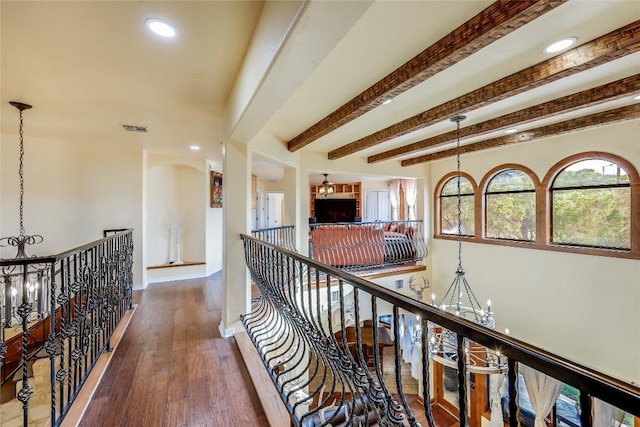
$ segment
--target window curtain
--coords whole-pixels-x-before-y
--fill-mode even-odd
[[[412,337],[413,328],[416,320],[414,316],[409,314],[404,316],[404,334],[402,338],[401,345],[403,361],[406,363],[411,363],[413,346]]]
[[[405,197],[405,201],[407,205],[408,209],[408,220],[416,220],[415,207],[417,196],[417,181],[414,179],[402,179],[401,183],[404,190]]]
[[[399,213],[398,209],[400,194],[400,180],[392,180],[389,185],[389,193],[390,201],[392,209],[392,220],[397,221],[399,217]]]
[[[533,408],[536,414],[534,427],[546,427],[545,419],[550,413],[561,391],[563,383],[536,370],[525,365],[519,364],[519,371],[522,375],[524,379],[526,388]]]
[[[608,427],[621,425],[624,418],[624,412],[605,402],[598,399],[593,399],[593,425],[596,426]]]
[[[508,393],[505,373],[500,373],[498,374],[491,374],[490,377],[491,385],[490,390],[492,391],[490,427],[504,427],[504,423],[501,404],[501,396]]]

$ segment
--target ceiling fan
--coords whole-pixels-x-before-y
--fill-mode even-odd
[[[329,195],[334,193],[334,188],[333,183],[328,180],[328,174],[324,172],[324,179],[322,183],[322,185],[318,190],[319,195],[323,195],[325,198]]]

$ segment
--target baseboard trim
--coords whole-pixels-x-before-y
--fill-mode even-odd
[[[203,278],[207,277],[205,272],[201,272],[203,273],[198,273],[183,275],[171,276],[167,276],[148,279],[148,284],[176,281],[194,279]]]
[[[141,283],[139,284],[133,284],[132,290],[137,291],[143,290],[146,289],[147,285]]]
[[[221,321],[218,328],[220,333],[223,338],[229,338],[233,336],[234,334],[235,329],[233,328],[226,328],[223,322],[224,321]]]
[[[245,330],[240,330],[233,335],[246,367],[256,391],[267,419],[271,427],[291,427],[291,417],[269,374],[266,369],[264,364],[251,340]]]

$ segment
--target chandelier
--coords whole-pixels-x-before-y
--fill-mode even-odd
[[[322,183],[322,185],[318,190],[319,195],[323,195],[325,199],[329,195],[334,193],[334,188],[333,183],[331,183],[328,179],[328,174],[324,172],[324,179]]]
[[[23,111],[33,107],[27,104],[12,101],[10,104],[19,110],[19,115],[20,119],[19,126],[19,187],[19,193],[20,197],[19,206],[19,236],[13,236],[0,238],[0,246],[4,247],[11,246],[17,247],[17,253],[15,258],[28,258],[25,250],[25,246],[43,242],[43,237],[39,235],[30,236],[25,234],[23,219],[24,185],[24,175],[23,171],[24,161],[24,147],[23,124]]]
[[[50,272],[45,265],[34,263],[8,264],[0,268],[0,278],[4,285],[0,289],[0,325],[3,329],[25,321],[33,321],[41,318],[48,314],[46,304],[48,297],[48,288],[46,284],[50,282]],[[29,235],[25,233],[24,224],[24,155],[23,112],[31,108],[31,105],[11,101],[11,105],[19,110],[19,166],[18,170],[19,182],[19,234],[15,236],[4,237],[0,238],[0,247],[17,247],[17,252],[14,259],[19,260],[30,258],[25,251],[25,246],[41,243],[44,237],[38,235]]]
[[[432,305],[438,308],[474,322],[479,325],[491,328],[495,326],[494,314],[491,309],[491,300],[487,301],[486,311],[481,305],[472,290],[466,278],[462,263],[462,247],[461,243],[462,229],[461,188],[460,151],[460,123],[467,117],[463,116],[455,116],[450,120],[457,124],[457,143],[456,147],[457,173],[457,224],[458,264],[453,281],[446,292],[440,303],[436,305],[435,294],[432,294]],[[468,372],[487,374],[505,372],[507,368],[507,359],[498,352],[491,350],[465,339],[464,346],[466,361],[465,365]],[[458,364],[457,336],[454,332],[433,324],[429,324],[429,352],[433,360],[457,370]],[[419,321],[414,332],[416,337],[421,336],[420,323]]]

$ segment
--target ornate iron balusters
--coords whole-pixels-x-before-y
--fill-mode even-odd
[[[263,360],[294,419],[302,425],[314,425],[319,419],[333,424],[365,422],[374,422],[380,425],[398,425],[407,419],[406,407],[396,403],[384,384],[377,336],[374,332],[372,350],[376,361],[373,375],[367,365],[368,356],[363,353],[363,339],[360,327],[359,291],[348,286],[341,280],[335,281],[330,274],[322,274],[316,269],[304,268],[301,262],[292,258],[286,253],[245,240],[246,259],[252,278],[261,291],[261,297],[254,302],[251,313],[242,317],[243,323]],[[348,340],[346,334],[347,328],[355,328],[355,341]],[[347,296],[354,299],[352,306],[344,303]],[[347,310],[347,306],[353,309],[353,317]]]
[[[431,405],[430,386],[435,386],[437,400],[441,398],[434,378],[430,378],[429,365],[441,364],[457,370],[458,410],[462,425],[468,425],[467,417],[474,414],[468,408],[468,372],[480,376],[487,360],[468,363],[471,346],[466,341],[488,348],[487,352],[501,358],[501,363],[508,363],[510,426],[518,426],[519,410],[516,388],[518,363],[523,363],[582,390],[581,399],[587,411],[592,398],[603,399],[636,416],[640,415],[640,393],[636,387],[581,366],[455,315],[336,269],[258,239],[243,235],[246,262],[253,280],[262,294],[252,305],[252,311],[241,318],[244,325],[290,412],[293,424],[305,426],[334,425],[418,425],[419,406],[410,406],[405,389],[407,378],[399,374],[402,369],[399,340],[404,338],[402,352],[410,337],[411,363],[421,363],[421,367],[412,365],[423,391],[409,394],[423,397],[425,424],[433,427],[435,423]],[[382,314],[393,326],[393,352],[394,369],[381,370],[383,355],[380,335],[364,330],[366,322],[371,322],[371,331],[378,328]],[[431,344],[434,334],[444,334],[443,340],[436,345]],[[584,425],[591,423],[589,414],[582,414]],[[364,342],[370,343],[373,350],[367,354]],[[407,321],[408,316],[420,322],[415,325]],[[450,360],[439,357],[446,352],[451,356]],[[399,327],[402,318],[404,331]]]
[[[132,305],[132,288],[133,282],[132,265],[133,243],[130,229],[57,256],[46,258],[26,258],[0,261],[1,326],[0,363],[3,382],[9,380],[15,374],[21,375],[22,384],[15,397],[23,406],[22,421],[25,426],[30,424],[33,393],[50,393],[33,387],[36,383],[30,376],[29,365],[45,354],[48,360],[51,401],[50,405],[51,423],[54,427],[61,423],[99,356],[109,349],[109,340],[121,318]],[[20,333],[12,340],[18,344],[15,348],[7,346],[4,329],[11,326],[20,327]],[[10,353],[18,359],[11,362],[18,367],[10,371],[6,364],[6,358]]]

